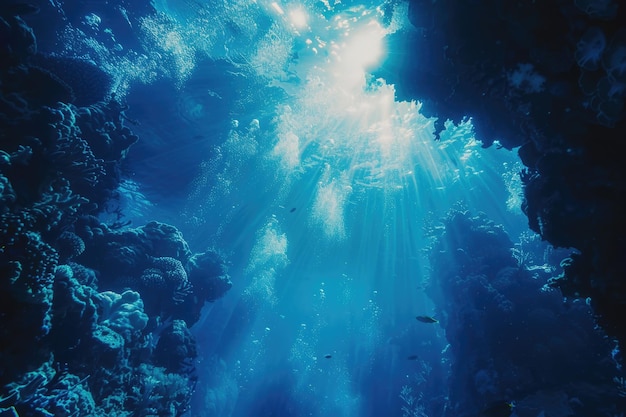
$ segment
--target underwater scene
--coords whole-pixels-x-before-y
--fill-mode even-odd
[[[626,164],[621,150],[626,139],[626,5],[617,0],[275,0],[0,0],[0,417],[625,417],[626,381],[622,353],[626,343]]]

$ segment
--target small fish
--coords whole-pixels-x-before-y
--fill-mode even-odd
[[[332,355],[331,354],[327,354],[323,357],[327,359],[333,358],[332,357]]]
[[[480,417],[509,417],[513,411],[514,407],[514,403],[507,401],[498,401],[493,403],[488,407],[481,412]]]
[[[416,316],[416,320],[417,320],[424,323],[438,323],[438,320],[430,316]]]
[[[292,213],[296,211],[296,207],[294,207],[290,209],[290,213]]]
[[[418,359],[418,355],[411,355],[407,357],[407,359],[413,361],[413,360],[417,360]]]

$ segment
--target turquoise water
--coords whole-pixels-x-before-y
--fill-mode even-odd
[[[175,102],[177,114],[165,123],[177,132],[150,132],[176,148],[182,131],[202,135],[204,154],[197,155],[197,144],[175,153],[163,147],[156,157],[165,164],[173,157],[183,166],[187,152],[202,163],[188,194],[166,203],[183,215],[174,219],[195,246],[214,246],[227,255],[234,286],[225,299],[207,307],[202,321],[193,328],[199,342],[201,376],[194,405],[212,415],[250,416],[255,415],[368,416],[403,415],[401,395],[403,387],[417,391],[418,381],[426,377],[436,381],[419,395],[433,398],[447,395],[441,382],[446,371],[441,352],[447,343],[441,327],[418,325],[413,316],[434,313],[434,306],[423,290],[430,277],[426,250],[429,244],[424,232],[458,202],[507,226],[515,239],[527,224],[521,212],[516,156],[507,150],[482,149],[472,136],[470,122],[449,129],[437,143],[433,138],[433,122],[420,114],[420,103],[395,100],[394,86],[370,74],[382,62],[404,52],[386,48],[385,35],[408,29],[402,4],[383,11],[374,4],[349,6],[342,4],[257,2],[197,7],[170,2],[156,5],[168,15],[169,26],[146,21],[146,30],[165,42],[154,43],[170,64],[171,82],[180,85]],[[203,68],[203,56],[228,62],[226,68]]]
[[[187,193],[173,200],[161,195],[170,187],[142,177],[146,195],[156,206],[141,213],[146,218],[168,215],[195,247],[214,246],[224,253],[231,262],[232,291],[222,300],[205,308],[203,319],[193,328],[200,347],[200,378],[193,406],[215,416],[291,415],[332,416],[403,415],[402,389],[413,389],[417,398],[418,381],[426,377],[441,383],[446,371],[441,352],[448,342],[439,326],[419,326],[413,316],[434,313],[434,305],[423,290],[430,277],[426,250],[430,243],[423,233],[457,203],[507,226],[515,239],[527,224],[519,209],[521,200],[516,155],[506,150],[482,149],[471,133],[471,121],[449,129],[437,143],[433,135],[433,121],[420,115],[420,103],[395,100],[394,86],[371,74],[381,63],[405,52],[387,48],[384,37],[395,31],[409,30],[402,4],[382,10],[375,4],[344,4],[256,2],[199,5],[164,2],[156,5],[165,14],[161,21],[145,21],[143,30],[162,58],[160,70],[174,86],[175,96],[166,111],[176,111],[164,121],[162,109],[157,109],[130,85],[131,117],[157,112],[143,136],[169,144],[157,147],[153,160],[142,160],[139,147],[129,158],[145,173],[145,166],[158,165],[157,172],[175,176],[174,163],[184,170],[190,158],[201,167]],[[445,387],[434,383],[419,395],[433,398],[446,396]],[[179,136],[198,135],[199,139],[183,145]],[[206,59],[224,59],[222,67],[206,64]]]
[[[114,8],[114,19],[89,2],[78,3],[54,42],[41,38],[41,47],[62,55],[89,58],[111,77],[114,96],[129,106],[124,119],[140,139],[129,151],[123,166],[119,212],[102,214],[101,221],[116,221],[120,211],[134,227],[156,219],[178,227],[194,253],[214,249],[227,260],[233,286],[223,298],[204,305],[200,320],[190,329],[197,342],[195,390],[187,416],[292,416],[375,417],[474,416],[492,401],[526,400],[527,416],[565,415],[574,402],[560,393],[569,375],[565,365],[557,369],[564,377],[547,383],[540,368],[554,359],[545,353],[560,347],[593,345],[593,322],[584,301],[564,308],[560,294],[542,288],[550,274],[557,274],[558,257],[550,258],[548,247],[530,234],[522,207],[521,165],[514,150],[481,147],[468,117],[457,126],[448,121],[440,139],[434,139],[434,119],[423,116],[420,101],[402,101],[385,76],[385,64],[412,56],[391,40],[393,35],[415,36],[417,30],[407,20],[408,5],[402,2],[278,1],[159,1],[153,3],[158,13],[134,14],[129,5]],[[592,349],[569,362],[592,367]],[[431,323],[415,320],[420,316],[434,317]]]

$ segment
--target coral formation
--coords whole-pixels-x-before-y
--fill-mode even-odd
[[[619,394],[613,380],[620,373],[617,364],[609,360],[612,347],[605,335],[595,326],[589,306],[579,301],[565,306],[556,291],[545,290],[544,284],[551,271],[519,264],[513,255],[513,244],[502,228],[481,215],[472,216],[468,211],[453,209],[443,220],[443,228],[433,236],[435,240],[430,252],[432,275],[427,291],[437,306],[437,313],[449,344],[446,355],[451,367],[449,382],[449,404],[442,416],[474,416],[498,401],[515,401],[518,415],[537,415],[543,411],[546,415],[613,415],[626,407],[624,397]],[[553,398],[560,398],[555,406]]]
[[[205,254],[194,255],[177,227],[154,221],[133,229],[122,223],[104,224],[98,218],[121,185],[121,164],[138,138],[126,125],[125,106],[110,93],[110,80],[94,64],[83,60],[37,55],[35,34],[20,16],[37,10],[22,4],[0,5],[0,150],[0,288],[0,336],[4,342],[0,354],[0,414],[18,416],[155,416],[180,416],[187,410],[195,382],[194,370],[195,342],[189,330],[205,301],[215,301],[230,287],[222,258],[215,256],[198,264],[189,262]],[[224,279],[229,285],[217,285]]]
[[[128,343],[136,338],[146,326],[148,321],[148,317],[143,311],[143,303],[138,292],[128,290],[120,294],[109,291],[99,293],[95,296],[99,303],[99,323],[113,330],[124,338]]]
[[[183,374],[188,373],[193,366],[193,360],[197,357],[195,342],[184,320],[174,320],[168,328],[163,332],[156,345],[154,353],[154,361],[156,365],[161,366],[169,372],[181,373]]]
[[[571,259],[580,265],[577,277],[566,274],[554,282],[568,294],[590,299],[600,324],[624,346],[626,342],[626,327],[622,319],[626,303],[625,265],[619,254],[624,252],[626,197],[623,186],[626,176],[619,151],[626,128],[626,7],[612,0],[568,0],[552,2],[490,0],[481,2],[410,0],[409,19],[415,30],[409,34],[400,32],[389,36],[389,48],[410,49],[414,54],[401,60],[389,60],[379,69],[395,87],[399,98],[421,100],[424,115],[438,117],[435,126],[437,136],[448,119],[458,123],[470,116],[476,136],[487,148],[496,140],[507,149],[516,149],[526,169],[521,173],[524,185],[524,209],[532,229],[553,245],[576,250],[578,255]]]

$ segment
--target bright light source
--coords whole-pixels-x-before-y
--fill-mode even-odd
[[[280,15],[284,15],[284,11],[280,5],[276,2],[272,2],[271,5],[274,10]]]
[[[372,20],[369,24],[357,29],[354,33],[350,34],[347,46],[342,58],[344,61],[348,61],[352,65],[354,65],[364,69],[377,63],[383,57],[383,44],[382,40],[385,35],[385,31],[378,22]]]
[[[298,29],[302,29],[307,27],[308,23],[308,15],[301,7],[290,10],[289,15],[289,19],[292,24]]]

